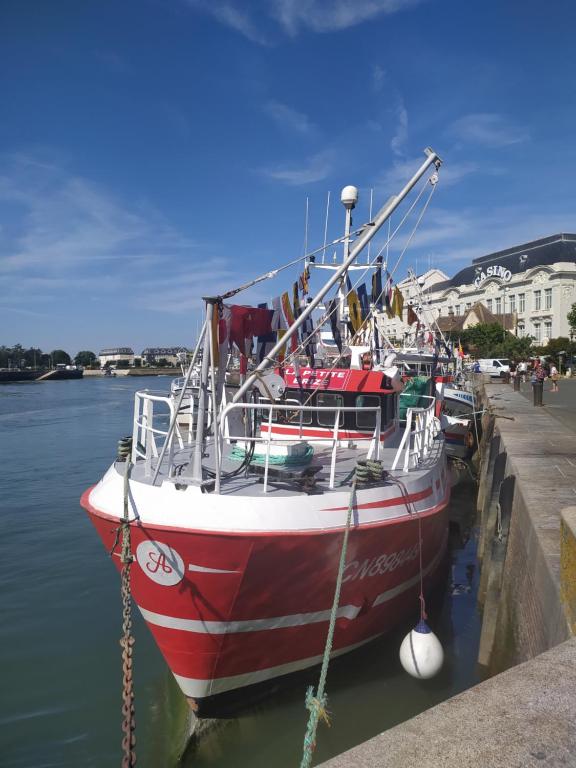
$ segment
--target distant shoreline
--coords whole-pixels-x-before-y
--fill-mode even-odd
[[[167,375],[175,378],[182,375],[180,369],[174,368],[129,368],[127,369],[118,369],[114,372],[117,377],[124,376],[136,377],[151,376],[158,376]],[[96,370],[84,369],[84,376],[87,377],[114,378],[113,375],[108,376],[101,370]]]

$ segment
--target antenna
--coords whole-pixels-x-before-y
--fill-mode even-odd
[[[326,249],[327,235],[328,224],[330,203],[330,191],[328,191],[327,196],[327,200],[325,217],[324,238],[322,256],[322,264],[326,263],[325,262]]]
[[[308,249],[308,236],[309,214],[309,198],[307,195],[306,199],[305,220],[304,246],[304,251],[303,255],[306,256]]]
[[[370,191],[369,217],[369,219],[370,223],[372,221],[373,199],[373,188],[371,188]],[[370,264],[370,258],[371,246],[372,242],[371,241],[368,243],[367,254],[367,264]]]

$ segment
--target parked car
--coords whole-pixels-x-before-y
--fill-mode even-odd
[[[492,378],[499,378],[510,372],[510,359],[501,359],[491,358],[489,359],[481,359],[478,361],[480,365],[480,372],[489,374]]]

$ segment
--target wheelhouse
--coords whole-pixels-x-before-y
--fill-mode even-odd
[[[339,410],[338,425],[340,438],[352,438],[357,432],[373,432],[379,418],[381,433],[389,432],[397,422],[398,406],[398,394],[392,389],[389,378],[381,372],[340,369],[335,370],[303,368],[297,373],[292,367],[283,372],[286,386],[283,398],[283,405],[295,404],[295,411],[276,411],[272,416],[273,431],[303,429],[305,433],[312,431],[333,431]],[[302,410],[300,406],[309,406],[318,410]]]

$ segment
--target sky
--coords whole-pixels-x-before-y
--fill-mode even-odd
[[[338,194],[344,185],[355,184],[361,193],[353,224],[368,220],[371,193],[375,210],[401,188],[424,160],[423,149],[430,145],[444,160],[433,196],[394,277],[399,281],[410,267],[421,273],[433,265],[452,275],[475,257],[557,232],[576,232],[576,87],[575,4],[569,0],[507,0],[49,0],[1,0],[0,21],[0,344],[96,351],[104,347],[191,346],[196,336],[204,295],[216,295],[303,254],[323,243],[328,191],[331,197],[327,237],[340,237],[345,221]],[[296,267],[238,297],[238,303],[265,301],[289,288],[299,272]],[[416,222],[418,207],[389,247],[389,264],[401,253]]]

